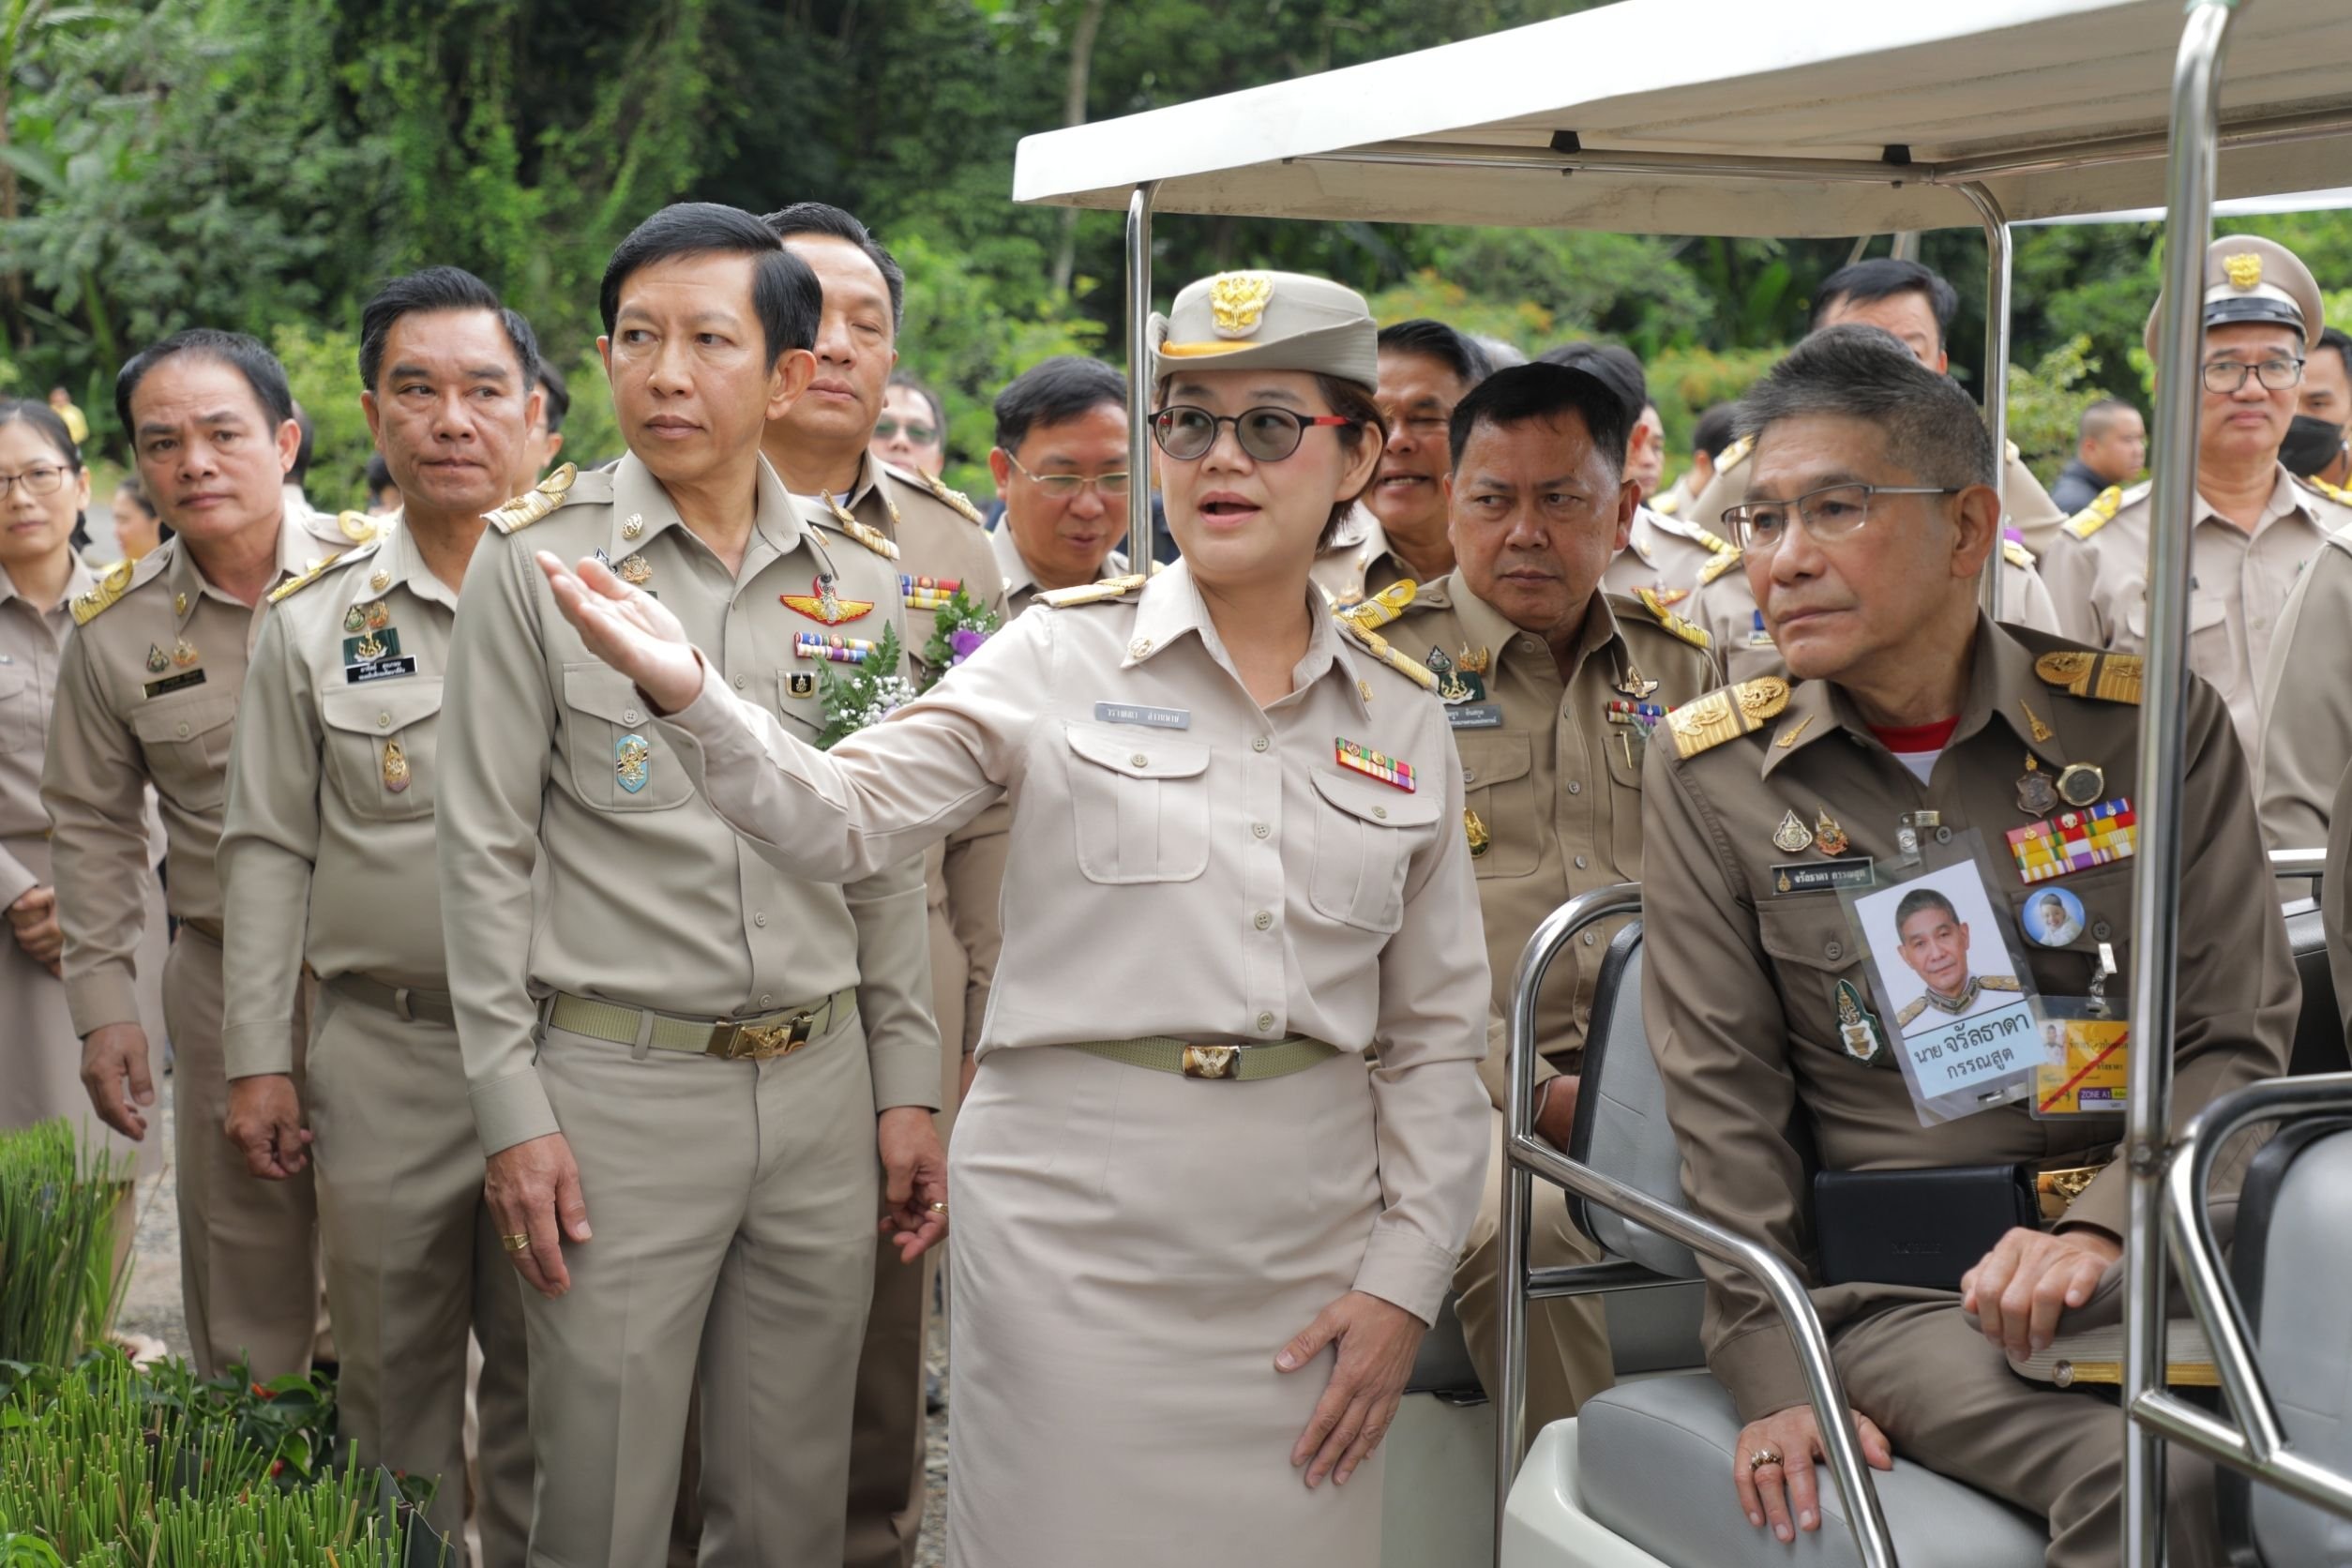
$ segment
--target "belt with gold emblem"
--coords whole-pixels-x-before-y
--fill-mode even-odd
[[[1068,1043],[1066,1048],[1120,1063],[1205,1080],[1260,1081],[1304,1071],[1343,1053],[1339,1047],[1301,1035],[1261,1044],[1207,1043],[1164,1036],[1121,1040]]]
[[[751,1018],[717,1020],[677,1017],[559,992],[552,997],[546,1019],[552,1028],[610,1043],[635,1046],[641,1041],[652,1048],[733,1060],[765,1061],[788,1055],[831,1032],[837,1022],[850,1018],[855,1007],[855,988],[847,988],[830,996],[806,1004]]]

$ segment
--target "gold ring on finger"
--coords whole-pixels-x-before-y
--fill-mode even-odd
[[[1757,1449],[1750,1456],[1750,1465],[1752,1472],[1768,1465],[1778,1465],[1783,1463],[1783,1456],[1778,1450],[1769,1447]]]
[[[527,1232],[504,1235],[501,1239],[503,1247],[510,1253],[520,1254],[529,1249],[530,1238]]]
[[[948,1211],[948,1204],[943,1201],[935,1201],[928,1204],[929,1212],[944,1215]]]

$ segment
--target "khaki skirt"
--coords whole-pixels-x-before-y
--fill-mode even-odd
[[[1306,1071],[1262,1082],[1196,1081],[1049,1047],[991,1051],[961,1111],[950,1158],[956,1241],[950,1256],[955,1316],[946,1555],[950,1568],[1373,1567],[1380,1561],[1382,1466],[1378,1453],[1341,1489],[1326,1482],[1310,1493],[1288,1458],[1334,1368],[1332,1349],[1295,1373],[1275,1372],[1274,1354],[1351,1284],[1381,1205],[1369,1078],[1362,1057],[1345,1053]]]
[[[149,1108],[149,1138],[136,1145],[107,1128],[98,1119],[80,1078],[82,1049],[68,1009],[64,983],[23,953],[9,931],[0,928],[0,1129],[16,1128],[61,1116],[74,1126],[84,1149],[104,1148],[117,1174],[144,1176],[161,1169],[164,1133],[154,1111],[159,1108],[165,1037],[160,1002],[160,979],[167,950],[161,887],[151,881],[148,921],[136,954],[139,1010],[149,1039],[150,1069],[158,1093],[158,1106]],[[8,839],[5,848],[45,885],[53,885],[51,846],[43,837]]]

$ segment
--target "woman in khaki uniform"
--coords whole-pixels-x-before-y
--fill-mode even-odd
[[[1003,797],[1012,801],[1003,953],[950,1167],[959,1216],[948,1560],[972,1568],[1096,1568],[1105,1563],[1376,1563],[1381,1502],[1377,1448],[1478,1202],[1487,1153],[1482,1057],[1487,978],[1455,747],[1426,671],[1323,611],[1307,578],[1317,541],[1367,480],[1380,454],[1373,322],[1356,294],[1315,278],[1244,272],[1195,282],[1153,326],[1165,504],[1184,559],[1165,572],[1049,594],[928,695],[825,754],[803,746],[714,689],[665,611],[588,562],[583,581],[541,557],[589,646],[639,680],[715,807],[766,855],[801,875],[840,879],[914,852]]]
[[[106,1153],[119,1175],[146,1174],[160,1167],[159,1142],[133,1143],[98,1123],[80,1079],[81,1051],[56,970],[63,945],[52,873],[47,818],[38,789],[61,652],[73,626],[68,604],[96,582],[69,542],[91,489],[77,448],[62,421],[46,405],[10,400],[0,406],[0,908],[7,910],[8,929],[0,945],[0,1130],[61,1117],[75,1124],[86,1152]],[[165,946],[160,897],[152,898],[140,973],[159,977]],[[158,983],[150,978],[140,990],[148,1028],[161,1037]]]

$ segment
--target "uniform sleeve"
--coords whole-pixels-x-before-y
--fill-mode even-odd
[[[1485,1018],[1485,1051],[1479,1067],[1480,1077],[1493,1108],[1498,1111],[1507,1110],[1508,1078],[1508,1019],[1500,1005],[1490,1001]],[[1541,1105],[1542,1086],[1548,1078],[1561,1076],[1560,1071],[1549,1059],[1538,1052],[1533,1078],[1538,1096],[1536,1103]]]
[[[2280,907],[2266,874],[2258,878],[2258,896],[2248,897],[2248,867],[2260,867],[2264,852],[2247,762],[2224,704],[2210,686],[2192,675],[2184,717],[2186,762],[2180,822],[2182,850],[2171,1128],[2176,1137],[2188,1120],[2224,1093],[2286,1072],[2301,993]],[[2071,1204],[2058,1227],[2096,1227],[2120,1240],[2124,1233],[2129,1172],[2120,1154]],[[2232,1192],[2254,1144],[2240,1141],[2215,1174],[2215,1192]]]
[[[939,841],[1004,795],[1051,679],[1049,611],[1027,616],[988,641],[932,691],[823,752],[792,735],[772,715],[735,697],[706,665],[703,687],[692,704],[658,722],[714,810],[766,858],[792,876],[836,882],[868,876]]]
[[[2103,625],[2095,598],[2098,554],[2095,547],[2062,529],[2052,539],[2048,552],[2042,558],[2038,567],[2058,616],[2058,630],[2070,640],[2094,647],[2110,646],[2108,628]]]
[[[1754,912],[1737,886],[1726,835],[1674,761],[1671,745],[1651,746],[1644,785],[1644,1012],[1682,1164],[1682,1184],[1692,1210],[1717,1225],[1766,1245],[1804,1277],[1805,1174],[1802,1156],[1786,1136],[1797,1103],[1787,1025]],[[1702,1257],[1707,1288],[1702,1335],[1710,1369],[1731,1394],[1743,1423],[1806,1401],[1809,1394],[1784,1325],[1763,1289],[1745,1274]]]
[[[445,940],[459,1033],[480,1142],[486,1154],[561,1129],[534,1066],[536,1011],[527,983],[534,918],[532,880],[557,718],[541,641],[541,611],[530,552],[493,530],[484,535],[467,573],[449,654],[441,726],[438,869]]]
[[[291,618],[281,611],[264,616],[239,706],[230,766],[225,820],[219,859],[226,897],[223,1046],[228,1078],[290,1073],[312,881],[319,846],[322,731],[315,718],[315,696],[294,653]]]
[[[38,885],[38,881],[25,866],[4,848],[0,848],[0,910],[7,909]]]
[[[53,864],[64,943],[62,965],[68,1008],[77,1033],[84,1036],[105,1025],[142,1021],[135,991],[135,954],[145,928],[153,874],[145,800],[146,773],[137,739],[108,701],[86,629],[67,641],[44,765],[42,798],[53,825]]]
[[[944,863],[949,912],[957,945],[966,957],[964,1025],[963,1039],[956,1043],[966,1057],[977,1050],[1002,947],[1002,892],[1009,856],[1010,807],[1000,802],[949,837]]]
[[[2068,517],[2015,452],[2013,446],[2004,461],[2002,494],[2005,525],[2016,530],[2028,549],[2039,554],[2046,551]]]
[[[2270,848],[2314,849],[2329,842],[2331,805],[2352,753],[2352,684],[2339,678],[2311,679],[2312,672],[2342,671],[2347,629],[2352,631],[2352,553],[2329,544],[2318,550],[2287,600],[2262,675],[2260,711],[2281,716],[2266,727],[2257,775],[2260,826]],[[2288,691],[2290,675],[2302,674]]]
[[[1490,979],[1467,838],[1457,828],[1464,804],[1460,767],[1445,734],[1445,807],[1432,845],[1417,853],[1408,869],[1402,925],[1381,949],[1371,1084],[1376,1118],[1376,1151],[1384,1201],[1355,1278],[1355,1289],[1381,1298],[1433,1323],[1452,1283],[1455,1263],[1484,1196],[1491,1138],[1490,1111],[1476,1068],[1485,1053]]]
[[[2002,565],[2002,621],[2038,631],[2064,635],[2058,611],[2049,589],[2037,569],[2011,565],[2004,558]]]
[[[859,1014],[864,1023],[876,1112],[906,1105],[940,1109],[942,1045],[933,1013],[930,937],[923,857],[917,854],[880,873],[844,885],[843,895],[856,929]]]

